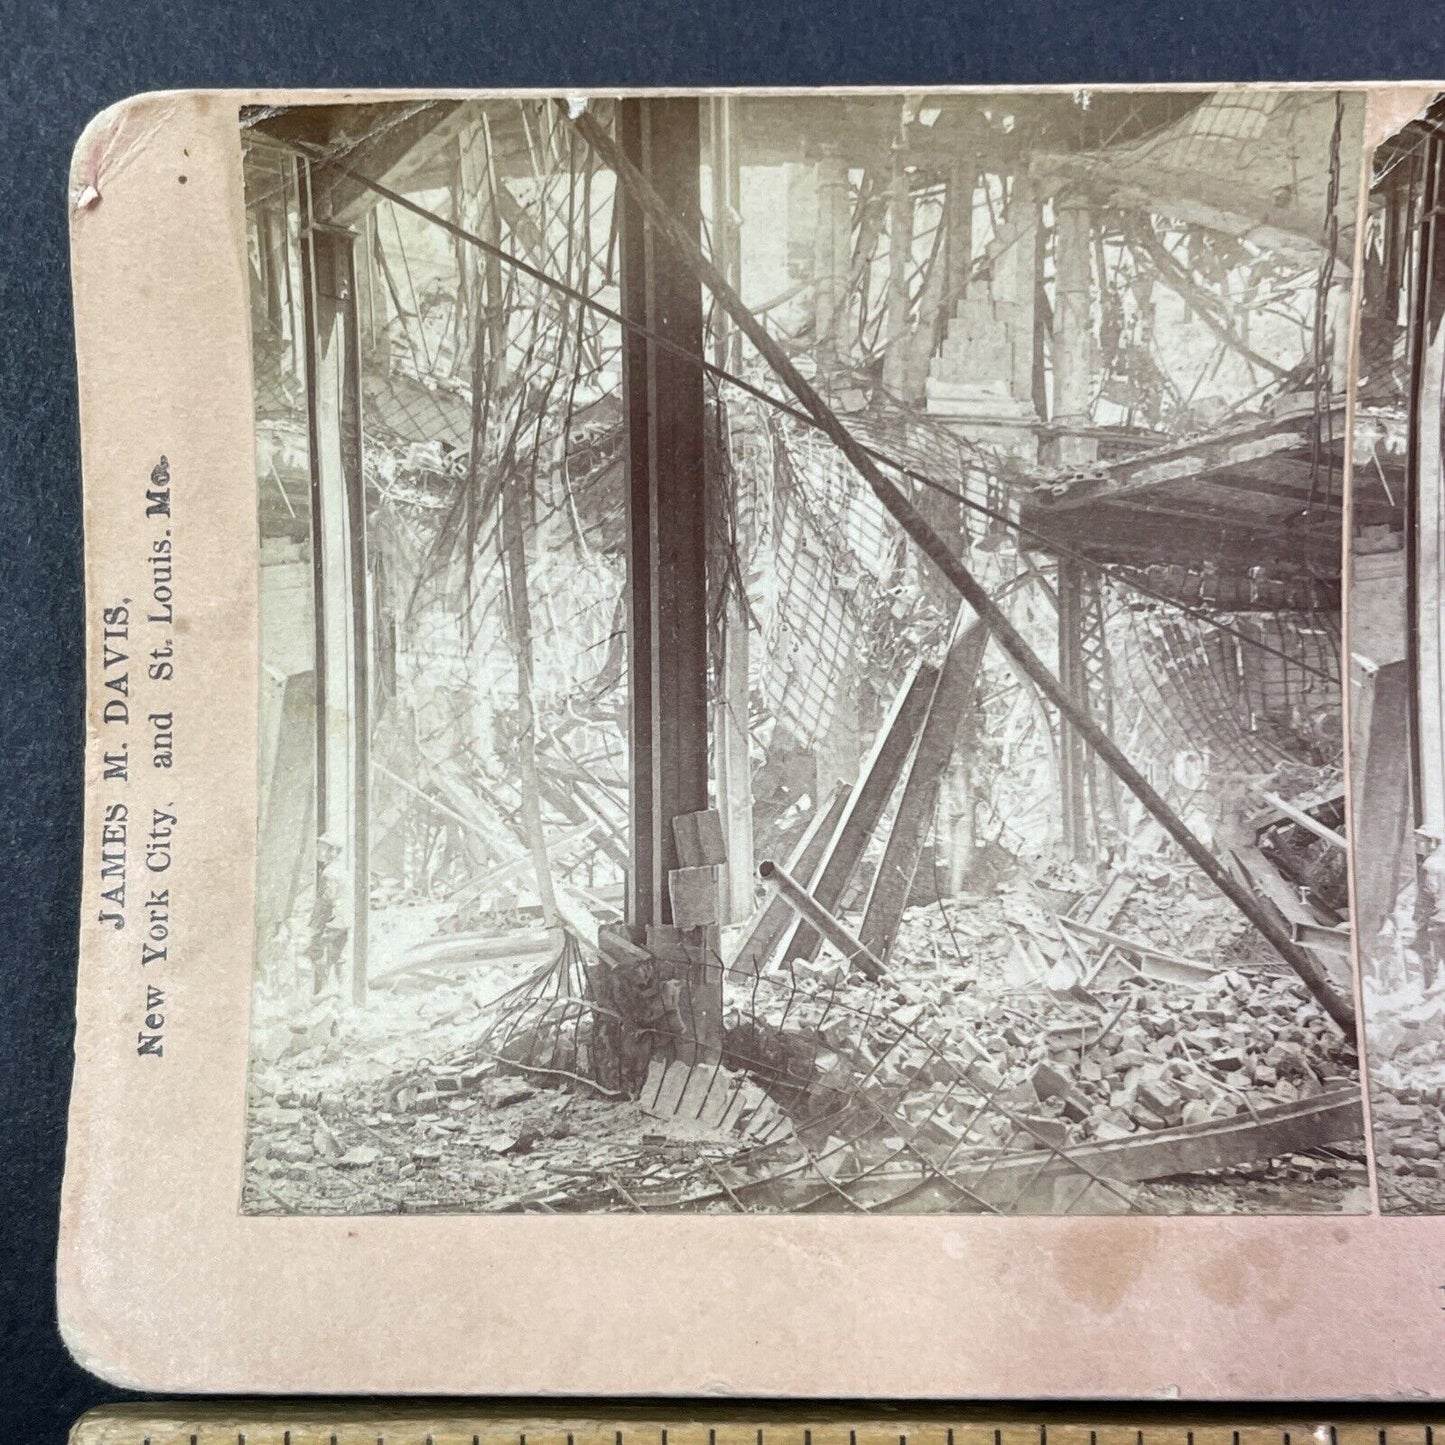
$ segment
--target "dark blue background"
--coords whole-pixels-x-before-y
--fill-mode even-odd
[[[0,3],[0,508],[0,943],[0,1219],[0,1427],[29,1442],[57,1441],[78,1412],[116,1394],[71,1364],[54,1331],[52,1272],[71,1049],[75,920],[78,894],[82,696],[81,512],[64,192],[69,152],[86,119],[106,104],[143,89],[248,85],[535,86],[681,84],[791,84],[1445,78],[1445,11],[1434,3],[1228,3],[1206,0],[1157,8],[1063,0],[1028,5],[850,0],[627,4],[614,0],[518,0],[508,7],[423,0],[357,0],[299,10],[273,3]]]

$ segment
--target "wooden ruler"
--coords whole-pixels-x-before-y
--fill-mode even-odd
[[[1227,1407],[1121,1405],[1102,1409],[1022,1410],[1007,1407],[867,1406],[850,1409],[818,1406],[732,1407],[697,1403],[542,1414],[449,1404],[324,1406],[313,1404],[186,1403],[109,1406],[87,1413],[72,1430],[71,1445],[1435,1445],[1435,1426],[1445,1427],[1445,1405],[1437,1418],[1429,1408],[1294,1407],[1278,1413]]]

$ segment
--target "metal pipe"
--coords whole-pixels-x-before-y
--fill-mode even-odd
[[[1320,962],[1294,942],[1256,896],[1232,876],[1098,724],[1081,709],[962,560],[956,556],[908,497],[884,476],[869,454],[800,372],[779,343],[730,286],[644,176],[630,162],[592,114],[584,110],[572,120],[581,137],[616,172],[619,182],[653,223],[660,236],[684,258],[820,428],[833,440],[894,519],[974,610],[999,643],[1174,840],[1295,971],[1325,1011],[1347,1035],[1356,1033],[1353,1003],[1337,992]]]
[[[886,971],[882,962],[830,912],[808,893],[805,888],[784,869],[772,860],[764,860],[759,864],[758,873],[766,887],[788,905],[819,934],[834,946],[849,962],[875,981],[883,977]]]

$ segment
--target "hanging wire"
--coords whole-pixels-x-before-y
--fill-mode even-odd
[[[757,384],[701,357],[685,346],[663,337],[585,292],[498,246],[340,162],[332,162],[339,173],[426,221],[448,231],[544,285],[590,309],[636,335],[644,336],[717,380],[733,386],[778,411],[816,429],[817,423],[807,412]],[[908,478],[1011,530],[1038,541],[1057,554],[1094,565],[1091,559],[1006,511],[996,510],[916,469],[898,461],[877,447],[863,446],[875,460]],[[1271,653],[1276,649],[1239,631],[1206,611],[1151,589],[1126,572],[1105,567],[1104,572],[1128,588]],[[314,159],[313,148],[294,142],[296,149]],[[1330,674],[1320,672],[1320,676],[1332,681]],[[1275,653],[1292,662],[1285,654]]]

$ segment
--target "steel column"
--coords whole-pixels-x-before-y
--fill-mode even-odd
[[[306,263],[303,268],[310,451],[317,705],[316,833],[335,839],[349,887],[340,902],[349,937],[352,1001],[363,1004],[367,990],[369,896],[370,627],[361,442],[359,332],[352,232],[316,223],[312,210],[308,166],[300,170]]]
[[[627,904],[628,921],[636,925],[671,923],[666,874],[677,865],[671,820],[708,807],[706,508],[704,463],[703,316],[701,285],[685,259],[624,190],[619,189],[622,312],[644,330],[627,329],[623,338],[623,378],[628,454],[631,820],[631,865]],[[618,105],[618,136],[623,152],[656,189],[695,245],[700,235],[699,178],[700,112],[696,98],[628,99]],[[698,356],[696,367],[679,357],[676,346]]]

